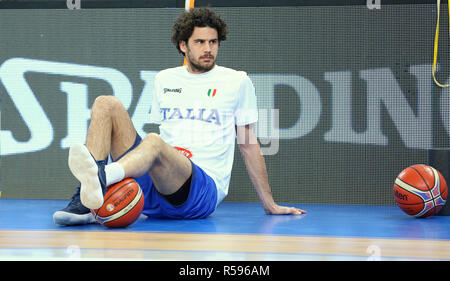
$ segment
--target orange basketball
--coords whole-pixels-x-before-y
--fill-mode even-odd
[[[133,223],[139,218],[144,206],[144,195],[138,183],[133,178],[127,178],[109,187],[104,197],[104,203],[99,209],[91,210],[96,220],[100,223],[108,227],[115,228],[127,227]]]
[[[448,189],[445,180],[439,171],[430,166],[424,165],[413,165],[403,170],[398,176],[395,181],[394,188],[394,197],[397,205],[407,214],[416,217],[426,217],[434,215],[438,213],[440,209],[444,206],[447,199]]]

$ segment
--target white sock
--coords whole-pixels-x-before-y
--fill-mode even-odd
[[[109,186],[120,181],[124,179],[125,173],[123,168],[118,162],[114,162],[105,166],[106,181],[106,185]]]

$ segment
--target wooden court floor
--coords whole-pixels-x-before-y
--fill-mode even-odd
[[[206,219],[186,221],[152,219],[141,217],[136,223],[125,229],[109,229],[97,224],[81,226],[65,227],[53,225],[52,213],[66,205],[67,201],[61,200],[30,200],[0,199],[0,260],[116,260],[185,261],[324,261],[347,260],[352,261],[379,260],[383,261],[400,260],[450,260],[450,217],[433,217],[425,219],[416,219],[403,214],[396,206],[378,206],[293,204],[309,212],[303,216],[266,216],[258,203],[240,203],[224,202],[213,215]]]

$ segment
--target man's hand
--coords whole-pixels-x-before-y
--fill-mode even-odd
[[[301,209],[293,207],[280,206],[276,204],[275,205],[269,208],[264,207],[266,214],[271,215],[299,215],[307,213],[307,212]]]

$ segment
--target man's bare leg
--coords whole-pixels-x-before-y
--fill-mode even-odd
[[[179,190],[180,188],[192,174],[192,166],[189,159],[183,155],[174,148],[163,141],[158,134],[151,133],[132,151],[131,151],[117,162],[124,168],[125,177],[138,177],[146,173],[149,173],[156,188],[161,194],[166,195],[172,194]]]
[[[107,158],[110,153],[115,160],[129,149],[134,143],[136,135],[136,131],[132,122],[127,112],[119,100],[113,96],[101,96],[96,99],[92,108],[91,119],[86,140],[86,146],[96,160],[103,160]]]

